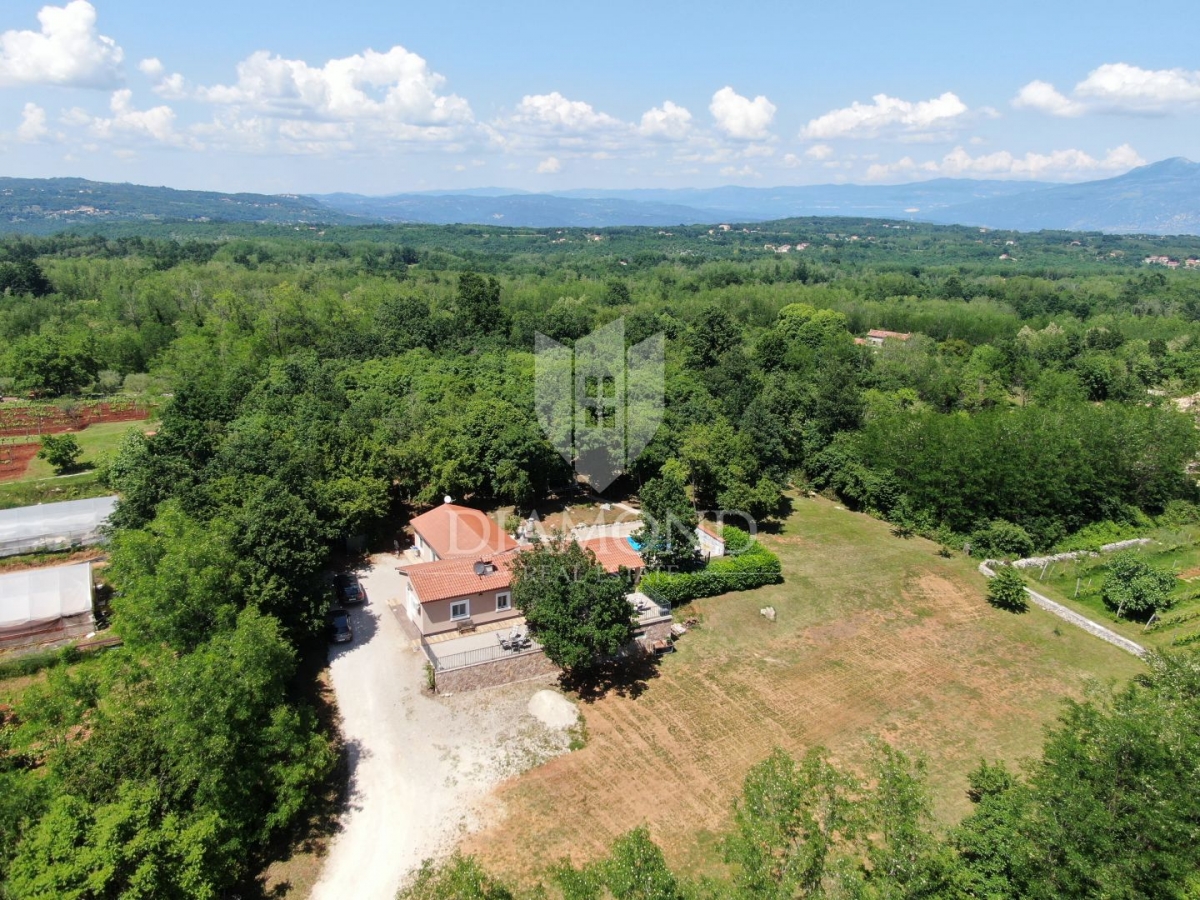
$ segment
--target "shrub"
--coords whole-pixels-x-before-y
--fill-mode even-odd
[[[988,602],[999,608],[1015,612],[1023,612],[1027,610],[1028,603],[1024,580],[1016,570],[1009,566],[998,566],[994,577],[988,584]]]
[[[1158,524],[1167,527],[1176,528],[1194,524],[1200,522],[1200,506],[1185,500],[1171,500],[1166,505],[1162,513],[1157,519]]]
[[[994,519],[987,525],[974,531],[971,536],[972,548],[972,555],[989,557],[1020,558],[1030,556],[1034,549],[1034,543],[1028,532],[1020,526],[1002,519]]]
[[[1171,595],[1177,581],[1171,572],[1154,568],[1135,552],[1127,551],[1115,555],[1110,562],[1102,589],[1104,603],[1119,616],[1145,617],[1151,614],[1158,614],[1172,606],[1177,599]]]
[[[58,435],[44,435],[41,440],[41,447],[37,454],[38,458],[46,460],[54,469],[56,474],[61,475],[74,470],[82,451],[76,438],[70,433]]]
[[[1125,522],[1101,521],[1086,526],[1055,546],[1057,552],[1078,551],[1097,551],[1104,545],[1136,537],[1141,529],[1137,525]]]
[[[727,555],[739,555],[755,544],[755,540],[748,532],[734,526],[727,525],[722,528],[722,537],[725,543],[725,551]]]
[[[677,606],[698,598],[714,596],[729,592],[750,590],[769,584],[779,583],[783,580],[780,562],[776,556],[757,542],[750,541],[749,545],[735,554],[714,559],[702,569],[692,572],[649,572],[642,578],[640,589],[657,602]],[[730,527],[726,527],[727,552],[730,548]]]

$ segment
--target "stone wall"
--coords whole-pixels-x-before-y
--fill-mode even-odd
[[[1129,653],[1142,657],[1147,653],[1146,649],[1137,643],[1050,599],[1026,586],[1025,590],[1034,604],[1060,618]],[[979,571],[989,578],[994,577],[995,573],[992,567],[1001,564],[990,560],[980,564]]]
[[[542,653],[528,653],[518,657],[497,660],[466,667],[437,673],[437,693],[442,694],[458,693],[527,680],[538,676],[558,674],[561,670]]]
[[[1098,557],[1098,552],[1080,550],[1061,553],[1052,555],[1026,558],[1013,561],[1009,564],[1015,568],[1039,568],[1053,563],[1087,557]],[[1100,547],[1101,552],[1111,552],[1151,543],[1149,538],[1138,538],[1107,544]]]

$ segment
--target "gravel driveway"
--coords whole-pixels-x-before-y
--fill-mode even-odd
[[[392,898],[405,878],[423,859],[449,851],[459,836],[477,826],[482,805],[495,783],[567,750],[568,735],[548,729],[526,712],[529,698],[553,679],[549,677],[522,684],[436,699],[422,693],[424,654],[414,649],[387,602],[400,603],[403,580],[395,570],[396,558],[385,553],[372,558],[370,570],[359,573],[369,599],[366,606],[351,608],[354,642],[330,647],[330,668],[349,759],[350,779],[347,806],[312,897],[318,900],[352,897],[368,900]]]

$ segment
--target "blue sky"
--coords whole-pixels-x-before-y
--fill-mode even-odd
[[[942,176],[1073,181],[1110,176],[1171,155],[1200,159],[1200,71],[1194,3],[1162,2],[1149,11],[1108,2],[975,4],[817,3],[647,2],[485,4],[462,2],[292,2],[250,0],[179,4],[136,0],[6,0],[0,12],[0,150],[3,175],[81,177],[219,190],[371,193],[492,186],[533,190],[908,181]]]

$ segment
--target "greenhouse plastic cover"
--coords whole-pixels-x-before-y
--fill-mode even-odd
[[[0,511],[0,556],[44,550],[64,549],[73,546],[97,543],[103,538],[100,530],[113,510],[118,499],[114,496],[82,500],[50,503]]]
[[[0,634],[25,631],[38,626],[55,623],[61,619],[88,613],[92,611],[92,583],[91,562],[23,571],[0,575]]]

